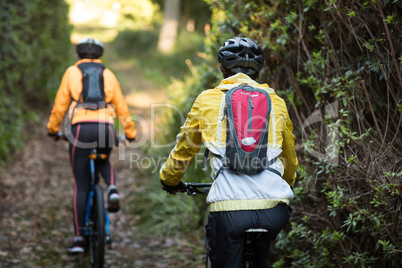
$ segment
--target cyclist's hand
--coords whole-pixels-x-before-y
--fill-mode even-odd
[[[135,140],[135,138],[129,138],[126,136],[125,135],[125,139],[130,143],[134,142]]]
[[[59,133],[54,133],[48,132],[48,136],[52,138],[56,141],[57,141],[61,138],[60,137]]]
[[[178,185],[174,186],[169,186],[163,183],[161,179],[161,186],[162,190],[164,190],[169,193],[169,194],[174,195],[178,192],[185,192],[186,190],[185,184],[181,181],[180,182]]]
[[[120,145],[118,144],[121,143],[122,143],[126,145],[127,147],[129,142],[130,143],[134,142],[135,138],[129,138],[125,135],[123,135],[119,137],[116,137],[116,146]]]

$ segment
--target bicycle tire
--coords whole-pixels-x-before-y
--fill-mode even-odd
[[[104,216],[105,211],[103,195],[103,190],[100,185],[96,184],[94,192],[94,203],[93,207],[94,211],[94,217],[93,234],[91,240],[91,244],[93,255],[90,260],[93,260],[92,265],[93,268],[104,268],[105,239],[105,214]]]
[[[209,252],[207,249],[206,256],[206,263],[205,267],[207,268],[211,268],[212,266],[209,256]]]

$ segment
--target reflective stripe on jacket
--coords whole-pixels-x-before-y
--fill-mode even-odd
[[[82,73],[77,66],[82,63],[87,62],[93,62],[102,63],[102,61],[98,59],[93,60],[89,59],[83,59],[67,69],[63,77],[55,99],[53,108],[48,123],[48,131],[51,133],[57,133],[66,111],[69,109],[69,116],[72,116],[71,123],[74,124],[82,122],[101,122],[114,124],[114,119],[117,115],[124,128],[127,138],[135,138],[136,132],[133,121],[130,114],[119,84],[115,76],[110,70],[106,68],[103,73],[104,77],[105,102],[109,104],[106,109],[90,110],[80,108],[74,109],[77,104],[77,100],[79,100],[82,89]]]
[[[272,107],[269,126],[268,145],[267,155],[269,159],[278,158],[270,167],[280,172],[281,177],[272,172],[267,170],[255,175],[237,174],[229,170],[222,170],[216,178],[206,201],[210,204],[210,211],[219,211],[265,209],[275,207],[279,202],[288,203],[293,197],[293,193],[290,187],[294,182],[296,177],[295,173],[298,163],[294,147],[295,137],[292,132],[293,126],[288,114],[286,105],[283,99],[276,95],[273,89],[266,84],[259,84],[244,74],[239,73],[221,81],[220,85],[212,89],[204,91],[197,97],[177,138],[176,144],[165,164],[161,169],[160,174],[162,181],[167,185],[173,186],[178,184],[189,165],[194,161],[194,157],[200,151],[202,141],[213,155],[225,156],[226,146],[226,120],[223,121],[225,101],[225,91],[243,83],[266,90],[270,95],[272,102]],[[212,157],[210,161],[214,178],[222,163],[218,157]]]

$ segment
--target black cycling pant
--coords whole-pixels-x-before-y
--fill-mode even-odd
[[[73,143],[70,143],[70,158],[74,179],[73,213],[73,221],[76,236],[83,236],[84,233],[87,199],[90,189],[90,182],[91,178],[90,171],[90,161],[88,157],[91,153],[91,148],[96,148],[98,153],[105,154],[109,156],[115,143],[115,133],[113,124],[95,123],[80,123],[72,126],[72,133],[75,139]],[[108,158],[106,159],[96,161],[96,170],[100,172],[107,185],[115,185],[115,172]]]
[[[244,233],[247,229],[254,228],[262,228],[268,230],[268,233],[262,233],[253,243],[253,258],[254,267],[258,267],[263,268],[268,267],[267,262],[270,246],[270,242],[275,239],[277,235],[286,225],[290,217],[291,209],[288,205],[281,203],[272,209],[256,210],[228,211],[218,212],[211,212],[208,219],[208,223],[206,227],[206,241],[212,266],[216,268],[238,268],[242,266],[242,261],[244,242]]]

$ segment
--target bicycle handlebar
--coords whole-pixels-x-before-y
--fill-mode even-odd
[[[212,183],[184,183],[186,188],[185,189],[188,195],[195,196],[199,194],[208,194],[209,191],[212,185]],[[200,188],[203,188],[203,190],[198,189]]]
[[[56,136],[66,141],[68,141],[67,135],[63,132],[59,131],[58,131],[56,135],[58,135]]]

